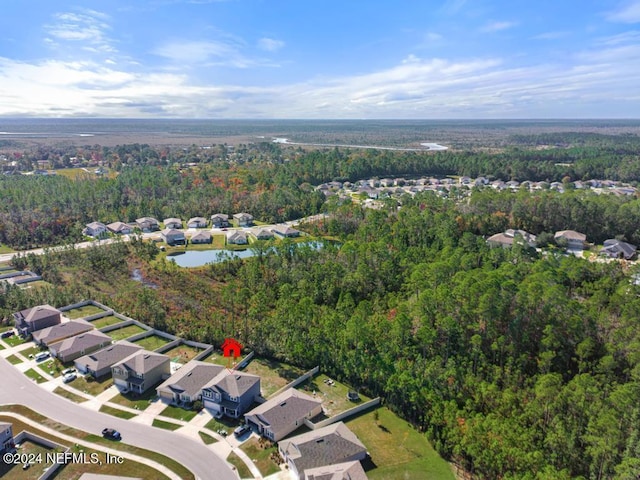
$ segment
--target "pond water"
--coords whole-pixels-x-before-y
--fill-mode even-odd
[[[170,261],[174,261],[178,265],[182,267],[196,267],[205,265],[209,263],[220,263],[224,261],[249,258],[255,256],[256,252],[252,249],[248,249],[244,250],[239,250],[217,249],[188,251],[169,255],[167,257]],[[298,246],[305,245],[309,246],[315,249],[319,249],[323,246],[323,242],[317,242],[306,242],[294,244]]]

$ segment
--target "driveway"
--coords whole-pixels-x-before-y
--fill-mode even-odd
[[[216,455],[202,443],[180,434],[125,420],[84,408],[68,400],[47,391],[40,387],[4,359],[0,357],[0,376],[3,380],[3,387],[0,391],[0,404],[20,404],[26,406],[43,415],[62,424],[100,436],[102,429],[108,426],[120,430],[124,443],[161,453],[177,461],[192,471],[198,480],[237,480],[237,475],[225,461]]]

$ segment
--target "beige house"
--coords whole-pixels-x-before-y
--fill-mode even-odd
[[[170,359],[168,356],[144,350],[134,353],[120,362],[113,365],[111,368],[114,384],[122,391],[129,391],[140,394],[153,387],[163,380],[170,376]]]

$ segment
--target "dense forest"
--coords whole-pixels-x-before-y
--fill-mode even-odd
[[[191,338],[219,344],[226,335],[234,335],[260,354],[306,366],[321,365],[322,369],[371,394],[382,395],[388,405],[425,432],[442,455],[460,464],[478,478],[533,479],[604,478],[635,479],[640,473],[640,365],[639,292],[624,264],[591,262],[554,251],[544,256],[520,244],[511,249],[488,249],[483,238],[474,233],[476,212],[463,212],[453,201],[426,194],[406,199],[401,209],[367,210],[352,204],[333,205],[330,220],[312,227],[342,239],[318,251],[284,242],[270,249],[258,245],[256,258],[184,270],[160,256],[154,245],[139,242],[92,248],[83,253],[73,250],[20,257],[16,262],[40,272],[56,286],[31,292],[12,288],[0,295],[2,314],[45,301],[60,306],[82,298],[93,297],[152,325]],[[129,268],[138,267],[156,289],[131,281]]]

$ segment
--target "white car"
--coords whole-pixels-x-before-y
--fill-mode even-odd
[[[76,374],[75,372],[71,372],[63,375],[63,381],[64,383],[68,383],[76,379]]]

